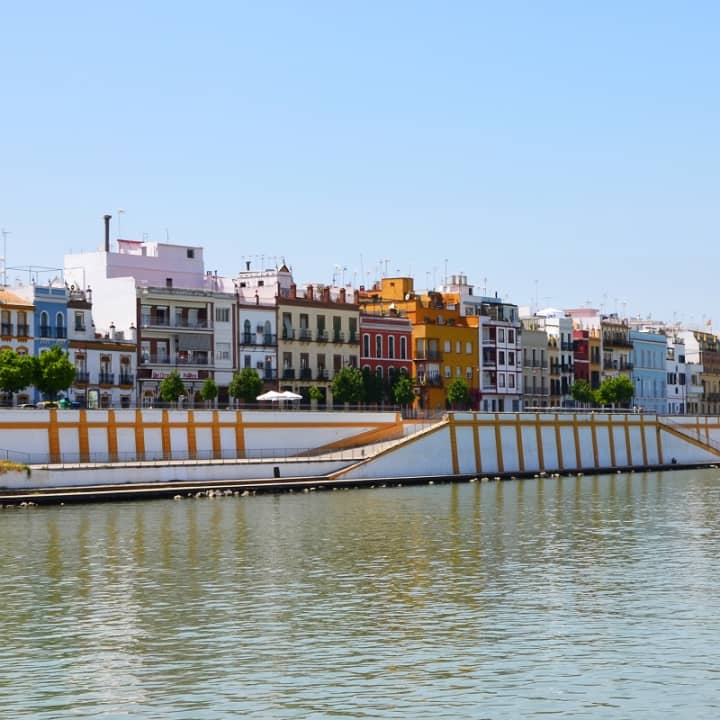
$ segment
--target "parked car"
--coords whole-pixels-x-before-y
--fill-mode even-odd
[[[59,404],[55,401],[40,401],[36,403],[35,407],[41,409],[57,408]]]

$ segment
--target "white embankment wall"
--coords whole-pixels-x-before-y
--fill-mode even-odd
[[[455,475],[491,475],[536,472],[588,471],[593,469],[712,463],[720,461],[720,419],[716,417],[659,417],[653,414],[611,413],[515,413],[499,414],[477,413],[451,413],[446,423],[434,429],[410,438],[403,444],[381,452],[368,460],[334,474],[334,478],[343,480],[375,478],[424,477]]]
[[[664,417],[648,414],[576,413],[450,413],[445,420],[412,436],[396,413],[338,413],[283,411],[126,411],[17,410],[0,412],[0,446],[11,460],[50,466],[32,469],[30,478],[24,473],[8,473],[0,478],[0,486],[20,488],[146,482],[263,479],[298,477],[326,477],[340,481],[461,476],[487,476],[542,472],[583,471],[678,464],[711,464],[720,461],[720,419],[716,417]],[[352,456],[346,449],[367,444],[366,457],[356,451]],[[71,467],[79,462],[96,464]]]

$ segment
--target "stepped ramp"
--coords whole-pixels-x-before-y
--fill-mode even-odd
[[[720,443],[707,438],[701,439],[689,428],[679,423],[674,422],[665,417],[662,418],[658,417],[658,427],[676,437],[692,444],[693,446],[711,453],[716,456],[720,457]]]
[[[328,474],[327,479],[332,480],[342,480],[344,475],[360,470],[376,461],[377,459],[416,444],[427,437],[447,430],[449,426],[449,420],[446,416],[429,425],[424,425],[416,431],[395,440],[366,446],[367,457],[335,472]]]

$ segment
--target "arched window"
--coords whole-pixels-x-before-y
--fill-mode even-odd
[[[381,379],[382,379],[383,375],[383,367],[378,365],[376,368],[376,376]]]
[[[388,357],[390,358],[394,358],[395,356],[395,336],[389,336],[388,341]]]
[[[379,334],[375,336],[375,357],[380,358],[382,357],[382,336]]]
[[[370,353],[370,338],[369,334],[363,334],[363,357],[369,357]]]
[[[401,335],[400,342],[400,359],[407,359],[407,337]]]
[[[40,315],[40,337],[50,337],[49,318],[48,314],[46,311],[42,311]]]
[[[56,338],[66,338],[65,326],[64,322],[65,318],[64,314],[59,311],[56,315]]]
[[[245,319],[243,326],[243,344],[251,344],[251,323],[249,319]]]
[[[264,333],[268,338],[272,334],[272,330],[270,321],[269,320],[265,322],[264,327]]]

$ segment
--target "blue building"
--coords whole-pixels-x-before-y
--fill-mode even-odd
[[[69,292],[64,282],[57,278],[45,284],[32,284],[15,287],[13,291],[31,301],[35,307],[32,337],[32,354],[38,356],[45,350],[55,345],[60,345],[64,351],[68,351],[67,316],[67,308]],[[42,399],[38,391],[33,387],[34,398],[33,402]]]
[[[648,412],[665,413],[667,405],[667,370],[666,366],[667,350],[667,337],[661,333],[630,330],[629,337],[633,347],[631,354],[632,369],[631,374],[631,379],[635,388],[635,394],[632,401],[634,406]]]

